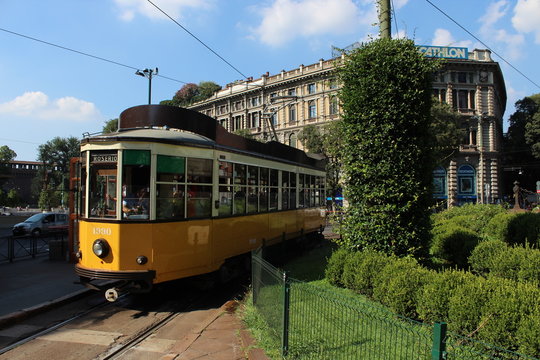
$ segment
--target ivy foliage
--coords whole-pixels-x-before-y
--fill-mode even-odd
[[[419,258],[426,257],[429,239],[431,191],[431,177],[434,161],[433,150],[435,142],[429,130],[432,123],[430,112],[432,103],[431,90],[432,75],[439,64],[422,56],[411,40],[379,39],[361,46],[346,58],[338,73],[342,84],[339,96],[342,105],[343,167],[345,175],[345,195],[350,205],[344,220],[342,245],[354,248],[370,248],[399,256],[412,255]]]

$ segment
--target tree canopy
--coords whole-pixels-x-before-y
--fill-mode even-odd
[[[38,173],[37,177],[41,191],[39,197],[39,204],[41,208],[46,209],[59,205],[61,191],[64,190],[64,180],[69,173],[70,159],[80,155],[79,140],[74,137],[63,138],[56,137],[46,143],[38,146],[38,158],[43,164]]]
[[[439,63],[421,56],[412,40],[379,39],[362,45],[347,56],[338,71],[342,86],[339,95],[342,106],[343,168],[345,176],[345,195],[349,202],[343,225],[344,233],[341,245],[353,248],[370,248],[402,256],[410,255],[420,258],[426,257],[429,241],[432,171],[434,167],[433,149],[434,140],[430,130],[432,123],[431,111],[432,75]]]
[[[164,100],[159,103],[163,105],[180,106],[186,107],[196,102],[204,100],[210,97],[217,91],[221,89],[221,86],[213,82],[209,81],[203,81],[198,84],[188,83],[182,86],[176,93],[171,100]]]
[[[110,133],[117,132],[118,130],[118,118],[114,118],[116,119],[111,119],[105,122],[105,124],[103,127],[102,132],[105,133]]]

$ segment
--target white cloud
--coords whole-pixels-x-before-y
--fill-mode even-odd
[[[480,31],[483,40],[488,43],[500,43],[507,57],[511,59],[516,59],[520,57],[521,53],[521,48],[524,43],[524,37],[520,34],[510,34],[507,30],[496,26],[499,21],[507,15],[509,8],[509,2],[506,0],[501,0],[490,4],[486,10],[486,13],[478,20],[482,24]]]
[[[159,11],[159,10],[146,0],[114,0],[119,10],[119,17],[125,21],[130,21],[134,19],[137,14],[146,17],[153,19],[165,19],[165,15]],[[160,0],[155,4],[174,19],[179,19],[182,15],[184,10],[188,8],[201,9],[210,9],[215,0]]]
[[[439,28],[435,30],[434,36],[432,41],[432,45],[437,46],[443,46],[464,47],[471,48],[473,44],[471,40],[461,41],[456,41],[450,32],[445,29]]]
[[[48,96],[42,92],[37,91],[35,92],[27,92],[8,102],[0,104],[0,114],[5,115],[21,117],[30,117],[45,120],[57,120],[61,121],[66,120],[79,122],[90,121],[104,118],[94,104],[89,102],[72,97],[64,97],[51,102]]]
[[[263,43],[273,46],[280,46],[299,37],[307,38],[330,34],[344,34],[357,32],[359,25],[368,25],[375,21],[376,17],[373,5],[369,5],[367,11],[363,11],[351,0],[275,0],[272,5],[261,9],[262,20],[259,26],[253,30],[254,35]]]
[[[535,34],[535,42],[540,44],[540,21],[537,20],[540,14],[540,1],[536,0],[518,0],[518,1],[514,9],[514,15],[512,18],[512,23],[515,29],[519,32],[527,33],[531,32]]]

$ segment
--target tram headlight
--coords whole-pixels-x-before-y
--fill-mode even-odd
[[[110,247],[105,239],[98,239],[94,241],[92,248],[94,254],[100,258],[104,258],[108,255],[110,251]]]

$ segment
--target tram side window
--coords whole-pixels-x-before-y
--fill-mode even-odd
[[[212,188],[212,167],[213,161],[209,159],[188,158],[187,163],[187,218],[196,218],[211,217]]]
[[[185,157],[179,157],[158,155],[157,158],[156,215],[157,219],[183,219],[185,215]]]
[[[325,178],[323,177],[317,177],[318,198],[318,205],[321,206],[325,206],[326,202],[325,185]]]
[[[90,151],[89,181],[89,217],[100,218],[116,218],[116,199],[117,163],[117,151]],[[85,169],[87,167],[83,165]]]
[[[301,208],[305,207],[305,175],[303,174],[299,174],[299,181],[298,185],[299,191],[299,207]]]
[[[294,210],[297,206],[297,196],[296,198],[297,192],[297,176],[295,172],[290,172],[290,178],[289,176],[290,182],[290,189],[289,196],[290,202],[289,200],[290,208]]]
[[[278,170],[272,169],[270,169],[270,177],[269,175],[270,182],[269,195],[270,199],[269,204],[269,211],[273,211],[278,209],[278,193],[279,189],[278,174]]]
[[[232,215],[233,195],[233,164],[229,162],[219,161],[219,216],[227,216]]]
[[[258,212],[258,196],[259,174],[259,168],[254,166],[248,166],[247,177],[247,181],[248,185],[247,190],[247,213],[254,213]]]
[[[246,170],[247,166],[240,164],[234,164],[234,214],[244,214],[246,211]]]
[[[122,197],[122,206],[123,218],[133,220],[148,219],[150,215],[150,204],[149,200],[150,188],[150,151],[144,150],[124,150],[123,157]]]
[[[260,212],[264,212],[268,211],[269,193],[269,169],[267,168],[260,168],[260,185],[259,189],[260,193],[259,194],[259,210]]]
[[[281,180],[282,184],[282,209],[285,210],[290,208],[289,203],[289,195],[290,191],[289,186],[289,172],[285,171],[282,171],[282,175]]]

